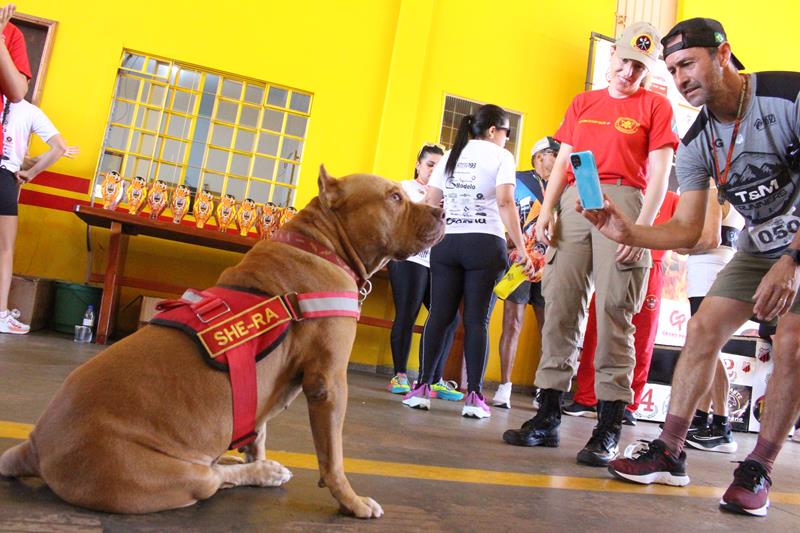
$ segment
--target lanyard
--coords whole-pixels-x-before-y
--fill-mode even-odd
[[[730,169],[731,161],[742,117],[743,104],[748,86],[748,76],[744,75],[742,87],[740,94],[736,119],[726,159],[724,172],[720,167],[716,152],[716,140],[714,137],[714,127],[711,128],[712,134],[712,154],[717,180],[720,203],[724,203],[724,190],[727,183]]]

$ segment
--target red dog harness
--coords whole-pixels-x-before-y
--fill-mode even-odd
[[[180,329],[196,342],[205,361],[213,368],[229,372],[233,404],[233,428],[230,449],[240,448],[252,442],[257,436],[255,429],[258,390],[255,365],[279,345],[285,338],[292,322],[312,318],[335,317],[349,317],[358,319],[360,315],[359,293],[354,291],[324,292],[273,296],[249,289],[215,286],[203,291],[187,290],[180,299],[160,302],[157,307],[160,312],[151,320],[152,324]],[[353,272],[336,254],[314,241],[297,236],[303,242],[299,248],[309,251],[309,243],[326,252],[318,255],[344,268],[354,278]],[[295,234],[280,240],[292,246]]]

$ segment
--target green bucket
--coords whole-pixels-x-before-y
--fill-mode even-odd
[[[74,334],[74,326],[82,324],[82,320],[89,305],[94,306],[95,326],[99,310],[102,294],[102,289],[85,285],[60,282],[55,282],[54,311],[52,322],[52,328],[60,333]]]

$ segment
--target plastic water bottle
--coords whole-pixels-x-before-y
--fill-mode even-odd
[[[94,322],[94,310],[93,305],[89,305],[82,320],[82,324],[75,326],[74,342],[87,343],[91,342]]]

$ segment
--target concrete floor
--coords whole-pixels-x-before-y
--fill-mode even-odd
[[[505,428],[518,426],[533,414],[529,397],[515,395],[511,411],[494,409],[492,419],[479,421],[459,417],[461,404],[434,400],[433,410],[426,413],[402,407],[399,397],[385,392],[385,377],[351,372],[349,405],[344,441],[350,481],[358,493],[376,498],[386,513],[383,518],[367,522],[341,516],[327,489],[317,488],[312,442],[303,397],[269,425],[268,454],[292,470],[295,477],[281,489],[241,488],[220,491],[210,499],[189,508],[148,515],[128,516],[92,512],[63,503],[39,479],[14,480],[0,479],[0,531],[328,531],[616,531],[743,531],[748,530],[799,531],[800,523],[800,443],[787,442],[776,465],[770,514],[762,520],[718,512],[717,501],[731,479],[732,460],[742,460],[755,441],[754,435],[736,434],[741,451],[731,456],[690,451],[691,486],[684,488],[642,487],[611,480],[605,470],[576,465],[574,456],[587,439],[594,421],[565,417],[559,449],[530,449],[507,446],[499,438]],[[51,333],[36,333],[26,337],[0,335],[0,452],[12,446],[35,420],[68,372],[100,350],[98,346],[74,344],[69,337]],[[636,428],[624,428],[623,443],[658,436],[657,424],[640,422]]]

